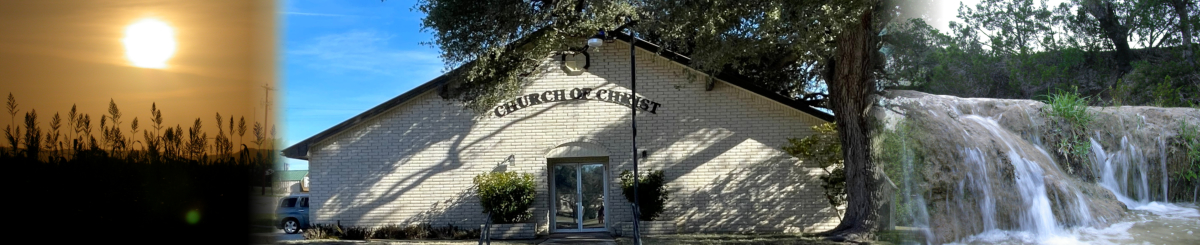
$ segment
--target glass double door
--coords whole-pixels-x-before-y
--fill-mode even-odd
[[[554,221],[554,227],[556,232],[604,231],[606,227],[604,210],[606,178],[603,164],[595,163],[572,163],[554,165],[552,174],[554,183],[552,188]]]

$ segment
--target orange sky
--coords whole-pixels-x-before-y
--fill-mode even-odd
[[[110,99],[115,100],[122,113],[122,126],[128,136],[130,122],[137,116],[140,129],[150,128],[149,116],[152,101],[162,112],[165,125],[180,125],[186,131],[198,117],[211,138],[216,134],[215,114],[219,112],[227,125],[229,116],[245,117],[247,121],[246,143],[252,138],[251,122],[264,120],[264,85],[275,86],[276,3],[269,1],[166,1],[148,0],[126,1],[5,1],[0,10],[0,100],[6,100],[9,93],[16,97],[20,110],[16,119],[22,125],[25,112],[36,109],[41,128],[48,129],[50,119],[56,112],[65,118],[73,103],[81,113],[90,114],[95,138],[101,114],[106,114]],[[166,22],[174,29],[177,48],[165,70],[134,67],[127,59],[122,41],[126,26],[148,16]],[[6,109],[0,115],[0,125],[9,125],[11,120]],[[271,91],[272,107],[283,108],[275,100],[281,90]],[[276,120],[273,114],[269,119],[273,125]],[[284,128],[277,128],[277,135],[281,135]]]

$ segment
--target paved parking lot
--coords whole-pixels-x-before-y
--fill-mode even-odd
[[[302,233],[292,234],[287,234],[281,229],[276,229],[272,227],[271,230],[274,232],[266,233],[256,233],[252,234],[252,244],[277,244],[283,241],[295,241],[304,240]]]

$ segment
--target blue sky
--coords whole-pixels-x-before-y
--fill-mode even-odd
[[[444,67],[436,48],[418,44],[432,41],[432,34],[420,31],[420,22],[424,14],[418,11],[410,11],[417,1],[373,0],[338,1],[289,0],[280,3],[281,48],[280,53],[282,103],[278,106],[283,109],[285,145],[289,146],[320,132],[440,75]],[[307,161],[288,159],[288,170],[307,169]]]

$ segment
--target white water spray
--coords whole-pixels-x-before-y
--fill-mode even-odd
[[[1049,236],[1059,233],[1059,228],[1055,221],[1045,186],[1045,173],[1038,163],[1022,156],[1031,154],[1023,149],[1014,147],[1012,142],[1020,139],[1013,139],[1011,135],[1000,133],[1005,130],[999,126],[996,121],[975,115],[969,115],[962,118],[973,121],[984,127],[996,138],[1001,139],[1007,148],[1006,156],[1014,168],[1014,172],[1018,189],[1024,204],[1024,212],[1020,217],[1021,229],[1032,232],[1037,236]]]

